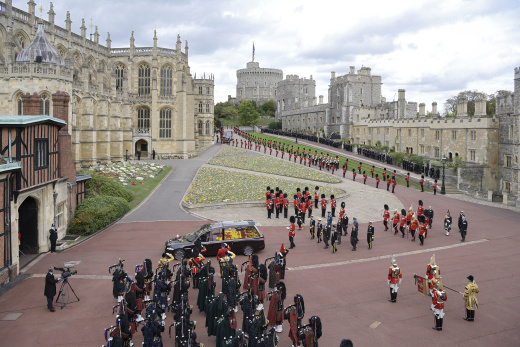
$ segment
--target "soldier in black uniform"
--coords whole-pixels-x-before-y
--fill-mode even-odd
[[[337,252],[337,248],[338,234],[337,228],[333,228],[331,238],[332,253],[336,253]]]
[[[330,240],[331,234],[331,225],[327,224],[324,229],[323,236],[323,240],[325,244],[324,249],[326,249],[329,247],[328,242]]]
[[[312,241],[315,237],[315,231],[316,223],[312,215],[310,218],[310,231],[311,239]]]
[[[353,246],[352,251],[356,251],[356,247],[358,239],[358,231],[357,220],[355,217],[353,218],[354,224],[351,231],[351,245]]]
[[[323,229],[323,224],[321,222],[321,218],[318,219],[317,230],[317,243],[320,243],[322,239]]]
[[[462,237],[461,242],[464,242],[465,240],[466,235],[468,226],[468,223],[465,216],[463,215],[462,214],[461,227],[460,225],[461,235]]]
[[[367,231],[367,238],[368,248],[369,250],[372,249],[372,244],[374,236],[374,231],[373,222],[371,221],[370,220],[369,225]]]

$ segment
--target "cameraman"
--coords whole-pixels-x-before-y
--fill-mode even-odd
[[[48,308],[51,312],[55,312],[55,310],[53,306],[53,301],[54,297],[56,294],[56,284],[60,281],[54,277],[53,272],[53,268],[49,266],[48,274],[46,275],[45,284],[44,294],[47,298],[47,304]]]

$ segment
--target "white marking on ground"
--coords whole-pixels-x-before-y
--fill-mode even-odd
[[[339,262],[328,263],[320,264],[307,265],[294,267],[288,267],[287,270],[295,271],[298,270],[314,269],[319,268],[337,266],[366,262],[384,259],[389,259],[393,256],[399,257],[418,254],[431,252],[435,251],[467,246],[489,241],[488,239],[479,239],[481,240],[470,241],[462,243],[439,247],[422,249],[414,251],[404,252],[403,253],[391,254],[373,257],[368,258],[356,259]]]

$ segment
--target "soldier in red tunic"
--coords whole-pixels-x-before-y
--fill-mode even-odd
[[[371,169],[371,175],[373,179],[374,177],[375,166],[373,165]]]
[[[274,205],[275,203],[276,218],[279,218],[279,216],[281,209],[280,207],[282,206],[282,198],[283,198],[278,192],[276,195],[275,201]]]
[[[392,181],[392,193],[393,193],[395,192],[396,182],[395,178],[393,178]]]
[[[424,242],[424,236],[426,232],[427,228],[427,224],[425,223],[425,219],[424,215],[418,217],[419,225],[419,235],[420,245],[423,246]]]
[[[362,163],[360,161],[359,163],[358,170],[359,174],[361,174]]]
[[[392,217],[393,223],[394,236],[395,235],[396,235],[398,231],[398,224],[400,220],[400,216],[396,209],[395,209]]]
[[[391,297],[389,301],[395,303],[396,301],[398,289],[402,281],[402,273],[396,262],[394,255],[392,258],[390,269],[389,267],[387,282],[389,284]]]
[[[352,170],[353,177],[353,181],[355,181],[356,175],[355,169]]]
[[[321,202],[322,218],[326,217],[325,216],[328,202],[325,197],[325,194],[322,194],[321,197]]]
[[[287,218],[288,216],[288,210],[289,200],[287,198],[287,193],[284,193],[283,196],[283,206],[284,214],[284,218]]]
[[[380,182],[380,179],[377,173],[376,176],[376,187],[377,189]]]
[[[295,247],[294,240],[296,227],[294,223],[295,223],[295,218],[296,217],[292,216],[290,218],[290,223],[291,223],[290,227],[286,227],[289,231],[289,236],[290,246],[289,248],[291,249]]]
[[[364,170],[363,172],[363,183],[366,184],[367,176]]]
[[[424,201],[420,200],[418,202],[417,215],[419,217],[424,215],[424,211],[423,202]]]
[[[435,255],[433,254],[430,260],[430,262],[427,266],[426,275],[428,279],[428,281],[430,285],[430,294],[432,294],[433,289],[433,285],[431,284],[432,280],[436,277],[436,274],[440,276],[440,269],[438,265],[436,264],[435,259]]]
[[[299,206],[299,199],[297,195],[295,195],[293,196],[294,200],[293,202],[294,210],[294,215],[297,215],[298,214]]]
[[[400,220],[399,229],[400,230],[402,234],[402,238],[406,237],[405,236],[405,228],[407,221],[407,217],[405,209],[402,209],[401,212]]]
[[[386,178],[386,168],[384,168],[383,174],[383,178],[382,178],[385,182]]]
[[[420,182],[421,188],[421,192],[424,192],[424,175],[422,175],[421,178]]]
[[[412,238],[413,243],[415,240],[415,235],[417,228],[418,230],[419,225],[418,221],[415,215],[413,213],[410,227]]]
[[[343,165],[343,177],[344,179],[347,171],[347,166],[345,165]]]
[[[330,199],[331,205],[331,209],[332,217],[335,217],[336,203],[335,196],[333,195],[331,195],[331,201]]]
[[[433,187],[434,191],[434,195],[436,195],[437,187],[437,181],[435,178],[434,185],[434,189]]]
[[[409,187],[410,174],[408,171],[406,178],[407,187]]]
[[[305,198],[302,198],[300,205],[300,215],[301,221],[304,225],[305,221],[305,216],[307,208],[307,201],[306,203]]]
[[[390,183],[391,185],[391,180],[390,175],[388,175],[387,180],[387,191],[389,191]]]
[[[319,198],[319,186],[315,186],[314,197],[314,202],[315,206],[314,206],[317,210],[318,206]]]
[[[390,218],[389,207],[387,204],[384,204],[383,221],[383,222],[385,229],[384,231],[388,231],[388,222]]]
[[[307,201],[308,217],[310,218],[312,215],[313,203],[310,195],[308,195],[307,197]]]

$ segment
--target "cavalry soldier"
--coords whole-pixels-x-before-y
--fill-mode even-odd
[[[391,299],[388,301],[395,303],[396,301],[398,288],[402,281],[402,273],[399,267],[398,266],[394,256],[392,256],[391,265],[389,269],[387,282],[389,285],[390,289]]]
[[[397,227],[400,220],[400,216],[396,209],[395,209],[392,217],[393,225],[394,235],[397,234],[398,230]]]
[[[313,217],[311,215],[310,220],[310,231],[311,239],[312,241],[315,237],[315,231],[316,223]]]
[[[314,196],[314,204],[316,209],[318,208],[319,196],[319,186],[317,186],[315,187]]]
[[[332,217],[335,217],[336,203],[335,196],[333,195],[331,195],[331,201],[330,199],[331,205],[331,209]]]
[[[384,231],[388,231],[388,222],[390,218],[389,207],[387,204],[384,204],[383,222],[385,229]]]
[[[321,218],[318,219],[317,230],[317,243],[320,243],[322,239],[323,229],[323,224],[321,222]]]
[[[444,303],[447,299],[446,293],[443,289],[443,285],[441,276],[437,280],[434,285],[434,289],[432,295],[432,309],[434,313],[434,319],[435,317],[436,326],[432,329],[439,331],[443,330],[442,329],[444,313]]]
[[[435,259],[435,255],[433,254],[430,260],[430,262],[427,266],[426,274],[430,288],[430,294],[432,294],[433,286],[429,284],[435,279],[436,275],[440,275],[440,269],[438,265],[436,264]]]
[[[448,210],[444,220],[444,227],[446,232],[446,236],[449,236],[450,230],[451,232],[452,218],[450,214],[450,211]]]
[[[467,321],[474,321],[475,311],[478,307],[478,302],[475,294],[479,293],[479,289],[477,285],[474,280],[474,277],[471,275],[466,278],[470,281],[465,287],[464,298],[466,310],[466,316],[464,319]]]
[[[295,235],[295,231],[296,227],[294,223],[295,223],[295,217],[291,215],[290,219],[289,219],[291,224],[289,228],[288,226],[287,228],[289,231],[289,236],[290,246],[289,248],[291,249],[295,247],[294,240]]]
[[[325,194],[321,194],[321,202],[322,218],[326,218],[325,217],[328,201],[326,199],[326,198]]]
[[[372,243],[374,239],[374,235],[375,231],[373,226],[373,222],[371,221],[370,220],[369,225],[367,231],[367,238],[368,248],[369,250],[372,249]]]

